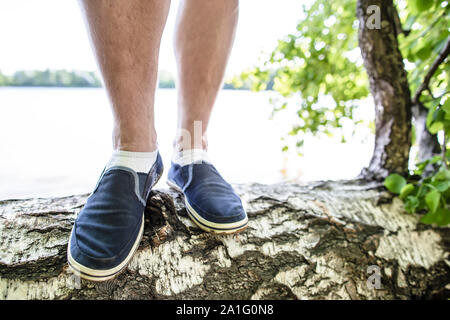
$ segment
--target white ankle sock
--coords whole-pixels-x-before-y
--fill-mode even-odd
[[[206,151],[202,149],[192,149],[188,150],[185,150],[177,152],[174,152],[173,156],[172,157],[172,162],[181,165],[179,166],[184,166],[189,164],[196,163],[206,162],[211,163]]]
[[[114,166],[123,166],[131,169],[138,172],[148,173],[155,162],[158,154],[158,150],[151,152],[134,152],[119,150],[115,150],[117,151],[113,151],[112,155],[109,161],[106,166],[106,170]]]

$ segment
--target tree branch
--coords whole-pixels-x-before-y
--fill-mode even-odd
[[[73,223],[88,195],[59,198],[0,201],[0,299],[180,299],[375,299],[449,299],[450,293],[444,286],[449,282],[450,268],[446,261],[450,246],[450,229],[419,225],[419,215],[406,214],[401,205],[375,183],[361,181],[312,182],[305,186],[290,184],[264,185],[235,185],[236,191],[247,200],[243,202],[249,217],[249,226],[246,232],[235,235],[215,235],[202,232],[187,216],[184,199],[181,194],[170,190],[153,190],[145,211],[145,224],[143,238],[140,246],[130,263],[122,273],[109,282],[95,283],[79,279],[68,270],[66,261],[67,245]],[[374,287],[378,280],[381,288]]]
[[[450,37],[449,37],[444,48],[441,52],[437,58],[433,63],[425,76],[423,81],[417,90],[412,100],[413,104],[417,104],[423,91],[427,90],[428,89],[429,91],[429,84],[431,80],[432,77],[438,68],[440,64],[444,62],[447,57],[450,53]]]
[[[394,4],[393,8],[394,12],[393,17],[395,28],[396,36],[403,34],[406,36],[409,34],[410,30],[404,30],[401,23],[398,11],[396,6]]]

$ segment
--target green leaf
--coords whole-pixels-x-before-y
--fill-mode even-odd
[[[409,183],[408,183],[401,189],[399,197],[402,199],[406,198],[406,196],[407,196],[413,192],[415,188],[413,184]]]
[[[448,225],[450,222],[450,210],[443,208],[441,208],[437,210],[436,214],[438,215],[436,223],[440,226]]]
[[[430,0],[413,0],[413,4],[417,12],[420,12],[425,11],[432,7],[434,3],[434,1]]]
[[[387,189],[393,193],[400,194],[403,187],[407,184],[406,179],[398,174],[391,174],[385,179],[384,184]]]
[[[448,98],[442,106],[441,108],[448,114],[450,114],[450,98]]]
[[[423,172],[426,167],[430,162],[430,159],[428,159],[422,162],[417,163],[416,165],[417,169],[415,171],[414,169],[414,174],[421,175],[422,175]]]
[[[450,181],[442,181],[444,182],[440,182],[435,185],[436,189],[440,192],[444,192],[449,189],[450,185]]]
[[[430,107],[429,108],[426,120],[426,126],[429,127],[431,125],[435,118],[435,113],[437,109],[438,105],[439,104],[433,103],[429,106]],[[427,106],[428,108],[428,105],[426,105]]]
[[[419,59],[424,60],[428,59],[430,56],[432,51],[428,43],[425,46],[418,51],[416,53],[417,57],[419,57]]]
[[[450,120],[450,112],[446,112],[444,120],[445,119],[446,120]]]
[[[434,180],[439,181],[450,180],[450,170],[446,169],[442,169],[435,174],[434,179]]]
[[[435,223],[436,219],[436,214],[431,212],[429,212],[421,218],[420,221],[421,222],[425,224],[431,224]]]
[[[405,200],[405,210],[410,213],[414,213],[418,207],[420,203],[419,199],[417,197],[413,196],[407,196]]]
[[[436,212],[437,209],[439,205],[440,197],[441,195],[439,191],[435,190],[432,190],[426,194],[425,199],[426,204],[432,213]]]
[[[444,129],[444,125],[443,122],[433,122],[428,128],[428,129],[431,134],[435,134],[440,131]]]
[[[440,208],[435,212],[429,212],[420,219],[421,222],[427,224],[432,224],[434,223],[440,226],[444,226],[450,223],[450,209]]]
[[[432,108],[429,110],[429,114],[427,117],[427,123],[427,127],[430,132],[430,133],[435,134],[439,131],[443,130],[444,128],[444,122],[446,113],[445,112],[442,108]],[[431,113],[431,118],[428,118],[429,117]]]

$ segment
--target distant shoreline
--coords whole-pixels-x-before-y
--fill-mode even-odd
[[[92,71],[73,70],[69,71],[64,69],[56,70],[46,69],[48,70],[19,70],[10,75],[5,75],[0,72],[0,87],[28,87],[51,88],[99,88],[103,87],[100,78],[96,72]],[[175,77],[168,71],[160,70],[158,74],[159,78],[158,88],[162,88],[175,89]],[[245,84],[238,87],[233,83],[227,82],[223,84],[223,89],[230,90],[248,90],[251,88]]]

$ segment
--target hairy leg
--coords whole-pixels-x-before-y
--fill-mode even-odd
[[[160,42],[170,5],[170,0],[79,0],[87,24],[91,41],[111,103],[114,117],[113,144],[114,149],[141,152],[156,150],[156,132],[154,126],[154,97],[157,81],[158,59]]]
[[[216,0],[212,1],[196,0],[181,0],[180,6],[177,18],[175,36],[175,54],[178,71],[177,81],[178,93],[178,133],[174,143],[176,149],[207,148],[206,132],[212,109],[219,91],[222,85],[225,70],[234,39],[238,17],[239,0]],[[195,129],[194,121],[201,121],[200,133],[194,133]],[[191,139],[186,139],[186,132]]]

